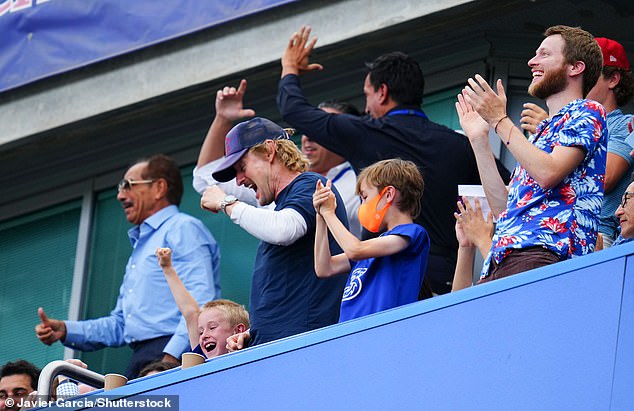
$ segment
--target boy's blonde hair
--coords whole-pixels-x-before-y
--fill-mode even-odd
[[[275,154],[283,165],[291,171],[304,172],[308,170],[309,166],[309,161],[303,154],[292,140],[286,139],[279,139],[277,140],[272,140],[275,144]],[[269,154],[269,149],[266,141],[250,148],[249,151],[260,154]]]
[[[201,307],[200,312],[215,309],[224,313],[231,325],[232,328],[241,323],[245,325],[247,329],[250,327],[249,319],[249,315],[244,306],[230,300],[222,299],[214,300],[208,302]]]
[[[424,182],[421,174],[418,168],[413,162],[398,158],[383,160],[373,164],[362,170],[358,177],[356,191],[358,195],[362,181],[364,181],[377,187],[379,191],[388,186],[394,186],[400,193],[400,198],[396,205],[401,212],[409,212],[412,218],[416,218],[420,213],[420,202],[424,189]]]

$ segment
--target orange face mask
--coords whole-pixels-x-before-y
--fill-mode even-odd
[[[363,204],[361,204],[358,210],[358,215],[359,221],[364,228],[371,232],[375,233],[379,232],[383,220],[388,209],[391,205],[393,201],[389,201],[381,210],[377,210],[378,203],[388,187],[385,187],[378,195],[371,200]]]

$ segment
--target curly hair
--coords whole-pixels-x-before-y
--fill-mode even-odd
[[[626,71],[620,68],[611,66],[604,66],[602,72],[604,78],[609,78],[616,72],[620,72],[620,81],[613,89],[618,107],[622,107],[629,103],[634,95],[634,77],[631,71]]]
[[[307,171],[309,167],[309,161],[298,148],[292,140],[286,139],[279,139],[275,140],[266,140],[269,141],[273,141],[275,145],[275,154],[282,164],[282,165],[292,171],[303,172]],[[269,154],[269,149],[266,141],[250,148],[249,151],[259,154]]]

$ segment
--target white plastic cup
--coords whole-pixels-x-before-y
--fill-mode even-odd
[[[206,358],[200,354],[191,352],[187,352],[182,354],[182,359],[181,357],[182,363],[182,369],[190,368],[191,367],[202,364],[205,362]]]
[[[458,185],[458,193],[463,201],[468,201],[472,209],[475,209],[475,198],[477,197],[480,203],[483,215],[485,220],[491,211],[490,207],[486,198],[483,187],[482,185]],[[497,216],[493,215],[494,222]]]
[[[122,386],[126,385],[128,379],[124,376],[119,374],[113,373],[109,373],[104,376],[105,380],[104,385],[104,391],[108,391]]]

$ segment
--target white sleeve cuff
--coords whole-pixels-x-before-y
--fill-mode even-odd
[[[308,229],[306,222],[300,213],[294,209],[288,208],[278,211],[254,207],[238,201],[231,210],[231,220],[255,237],[262,241],[272,244],[286,246],[293,243],[305,235]]]
[[[212,172],[216,169],[222,159],[222,158],[212,161],[200,167],[195,167],[193,171],[193,177],[192,184],[194,188],[198,193],[202,194],[206,188],[210,186],[217,185],[218,183],[212,176]]]

